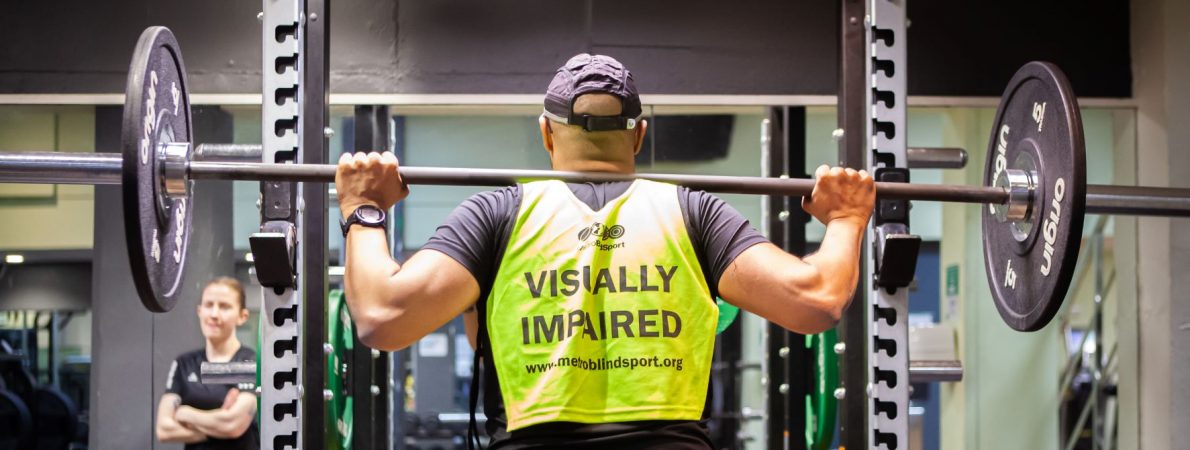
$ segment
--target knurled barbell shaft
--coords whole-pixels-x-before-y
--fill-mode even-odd
[[[401,167],[401,174],[407,183],[418,185],[508,186],[518,182],[537,179],[556,179],[575,183],[617,181],[628,181],[638,178],[669,182],[708,192],[800,196],[810,194],[814,180],[734,176],[663,174],[642,174],[631,175],[525,170],[421,167]],[[12,152],[0,152],[0,182],[16,183],[69,184],[120,184],[122,155],[112,153]],[[256,181],[333,182],[337,166],[326,164],[279,164],[190,161],[188,171],[191,178],[197,180],[252,180]],[[998,188],[927,184],[877,183],[878,195],[884,198],[981,203],[1001,203],[1007,198],[1003,190]]]
[[[704,175],[637,173],[633,175],[602,173],[569,172],[530,170],[418,167],[400,167],[402,177],[409,184],[428,185],[506,186],[529,180],[552,179],[575,183],[622,181],[645,179],[672,183],[710,192],[748,194],[799,196],[809,195],[815,183],[810,179]],[[194,161],[190,163],[189,175],[196,180],[208,179],[319,182],[334,182],[336,165],[278,164],[250,164]],[[878,196],[890,199],[908,199],[976,203],[999,203],[1006,199],[1005,191],[999,188],[928,184],[876,183]]]
[[[771,195],[803,196],[811,192],[814,180],[759,177],[639,173],[632,175],[523,170],[419,167],[401,167],[401,173],[407,183],[419,185],[505,186],[534,179],[557,179],[569,182],[627,181],[640,178],[673,183],[710,192]],[[122,156],[114,153],[14,152],[0,152],[0,183],[66,184],[120,184]],[[1086,213],[1190,217],[1190,189],[1101,185],[1087,185]],[[190,161],[188,171],[191,178],[197,180],[249,180],[333,183],[336,166],[327,164],[279,164]],[[905,183],[877,183],[877,193],[880,198],[971,203],[1002,203],[1008,198],[1005,189],[992,187]]]

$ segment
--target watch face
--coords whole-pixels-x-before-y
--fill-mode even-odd
[[[367,207],[368,208],[361,207],[356,212],[361,221],[364,222],[374,224],[382,222],[384,217],[383,211],[379,210],[379,209]]]

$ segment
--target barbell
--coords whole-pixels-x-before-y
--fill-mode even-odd
[[[1060,308],[1074,273],[1085,213],[1190,217],[1190,189],[1089,185],[1085,181],[1085,146],[1077,101],[1065,76],[1051,63],[1029,62],[1013,76],[999,104],[988,149],[983,186],[876,182],[877,198],[987,204],[982,213],[984,255],[993,298],[1004,321],[1015,330],[1030,331],[1043,327]],[[177,299],[189,242],[194,180],[245,180],[286,182],[333,183],[337,166],[326,164],[271,164],[201,160],[195,158],[185,71],[178,44],[167,27],[150,27],[140,36],[132,59],[125,94],[121,153],[0,152],[0,183],[115,184],[122,185],[125,227],[132,274],[141,302],[152,312],[170,311]],[[463,168],[400,167],[401,176],[409,184],[436,185],[506,186],[533,180],[551,179],[577,183],[624,181],[644,179],[672,183],[709,192],[795,196],[810,195],[814,180],[788,178],[661,174],[617,174]],[[293,130],[276,130],[280,137]],[[264,99],[283,103],[293,99]]]

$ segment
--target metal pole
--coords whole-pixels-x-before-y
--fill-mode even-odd
[[[264,151],[264,146],[260,144],[199,144],[194,146],[194,151],[189,160],[196,161],[223,162],[259,162]],[[966,150],[957,148],[933,148],[924,145],[923,148],[915,148],[909,149],[908,159],[910,168],[917,169],[961,169],[965,167],[967,160]],[[101,154],[86,150],[64,152],[68,155]],[[373,149],[377,151],[388,151],[379,143],[373,143],[366,149]],[[62,154],[62,150],[55,152],[40,152],[40,154]]]
[[[11,183],[56,184],[119,184],[122,171],[122,155],[115,153],[25,152],[0,152],[0,182]]]
[[[310,449],[323,448],[330,437],[339,435],[325,424],[330,404],[322,396],[309,393],[322,393],[327,386],[327,359],[322,350],[327,338],[327,310],[328,222],[329,214],[326,187],[318,184],[304,184],[299,187],[301,205],[298,226],[301,254],[299,272],[302,322],[301,326],[302,363],[301,384],[305,395],[301,405],[301,419],[300,447]],[[329,163],[329,134],[325,131],[329,122],[331,11],[330,0],[304,0],[304,49],[300,56],[304,61],[300,88],[301,125],[299,135],[302,142],[299,161],[304,165],[313,163],[324,164]],[[366,397],[352,400],[358,402],[371,400]],[[356,376],[365,380],[366,376]]]
[[[506,186],[531,180],[554,179],[575,183],[621,181],[630,181],[638,178],[673,183],[708,192],[771,195],[805,196],[813,190],[813,180],[733,176],[637,173],[627,174],[565,172],[542,170],[521,170],[421,167],[401,167],[402,176],[408,184],[443,185]],[[121,184],[122,156],[114,153],[0,152],[0,183],[108,185]],[[1086,213],[1101,214],[1175,217],[1190,217],[1190,189],[1136,186],[1087,185]],[[271,164],[203,161],[194,160],[189,163],[189,176],[196,180],[251,180],[264,181],[333,182],[336,166],[328,164]],[[954,202],[1001,204],[1009,197],[1004,189],[992,187],[910,183],[876,183],[877,193],[880,198]]]
[[[919,383],[952,382],[957,382],[962,381],[963,375],[963,367],[959,361],[911,361],[909,367],[909,380],[910,384]]]
[[[866,54],[865,116],[870,118],[865,136],[868,150],[864,165],[876,176],[878,169],[894,170],[907,167],[907,71],[907,1],[868,0],[866,43],[863,47]],[[909,449],[909,415],[908,354],[913,350],[908,347],[908,288],[890,289],[877,285],[874,277],[867,285],[867,299],[859,303],[868,311],[866,349],[868,377],[867,402],[869,448]],[[884,215],[886,211],[911,207],[907,201],[903,204],[887,203],[883,199],[878,202],[866,239],[869,249],[883,249],[886,234],[910,234],[911,224],[907,213]],[[879,276],[878,251],[867,251],[861,260],[868,273]],[[912,177],[906,172],[902,180],[907,181]]]
[[[808,351],[804,344],[804,335],[793,333],[770,321],[767,325],[767,384],[766,388],[768,416],[767,433],[767,448],[773,450],[802,450],[807,448],[805,398],[809,384],[805,382],[807,370],[806,364]],[[805,107],[775,107],[770,109],[769,118],[770,127],[768,159],[770,173],[799,177],[805,177]],[[798,255],[805,254],[807,249],[805,231],[809,216],[789,197],[771,196],[768,200],[768,229],[771,242],[786,251]]]
[[[839,40],[837,128],[834,135],[838,141],[838,162],[847,167],[858,168],[865,167],[866,155],[865,137],[868,120],[866,107],[867,73],[866,29],[867,5],[863,0],[841,0],[839,7]],[[841,388],[837,392],[843,395],[839,407],[840,433],[840,447],[855,449],[869,449],[867,401],[866,390],[869,378],[867,367],[867,334],[866,277],[860,277],[851,305],[847,309],[839,326],[840,345],[836,346],[837,351],[841,351],[839,362]],[[861,260],[867,259],[867,250],[861,250]]]
[[[1103,349],[1103,302],[1104,298],[1103,273],[1103,260],[1104,256],[1103,247],[1104,240],[1102,230],[1092,236],[1094,265],[1094,311],[1092,327],[1095,341],[1095,349],[1092,355],[1092,375],[1095,381],[1096,388],[1091,401],[1093,402],[1092,409],[1091,446],[1092,450],[1098,450],[1103,430],[1103,398],[1100,393],[1104,378]]]
[[[644,179],[673,183],[708,192],[772,195],[805,196],[812,192],[814,183],[813,179],[702,175],[662,174],[643,173],[624,174],[492,169],[421,167],[400,167],[400,173],[408,184],[443,185],[504,186],[532,180],[554,179],[572,183],[587,183],[621,181]],[[199,162],[190,162],[189,173],[193,179],[251,180],[272,181],[334,182],[336,165],[293,165]],[[888,183],[878,182],[875,187],[881,198],[974,203],[1004,203],[1009,196],[1004,189],[991,187],[929,184]]]
[[[1143,215],[1177,217],[1190,217],[1190,189],[1131,186],[1097,185],[1087,185],[1086,212],[1097,214],[1130,215]]]
[[[192,159],[198,161],[222,161],[229,162],[233,161],[250,162],[257,162],[261,161],[263,146],[254,144],[199,144],[194,149]]]
[[[313,376],[320,382],[324,373],[309,374],[305,363],[311,358],[322,358],[322,334],[308,336],[301,321],[323,320],[321,316],[306,317],[304,307],[306,283],[305,246],[325,247],[325,240],[307,242],[303,233],[296,244],[286,246],[292,258],[290,271],[301,277],[295,286],[277,289],[261,288],[261,344],[264,350],[259,355],[261,386],[259,399],[261,448],[316,448],[326,443],[319,439],[309,439],[304,433],[324,426],[322,412],[323,387],[306,382],[304,377]],[[280,164],[302,162],[308,132],[320,133],[324,125],[319,122],[313,130],[305,130],[310,124],[301,117],[308,112],[305,102],[306,30],[303,24],[308,22],[303,0],[261,0],[262,75],[261,90],[264,101],[261,105],[261,163]],[[306,228],[298,202],[300,187],[287,183],[259,183],[261,205],[260,229],[279,230],[296,234]],[[316,228],[325,230],[327,221],[309,223]],[[307,354],[310,347],[318,348],[312,356]],[[302,339],[315,339],[313,346]],[[323,191],[323,186],[306,186]],[[265,255],[255,255],[258,261]],[[313,300],[321,304],[324,299]]]
[[[961,169],[965,167],[968,160],[968,155],[965,149],[961,148],[939,147],[909,147],[906,152],[906,157],[909,168],[955,169]]]

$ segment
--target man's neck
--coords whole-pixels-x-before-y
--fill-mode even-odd
[[[558,171],[583,172],[613,173],[618,174],[635,174],[635,165],[633,161],[623,162],[602,161],[588,160],[579,160],[577,161],[554,162],[553,166],[553,170]]]
[[[207,340],[206,351],[207,360],[211,362],[227,362],[231,360],[235,353],[239,350],[241,345],[237,338],[234,334],[228,338],[221,341],[217,341],[209,339]]]

